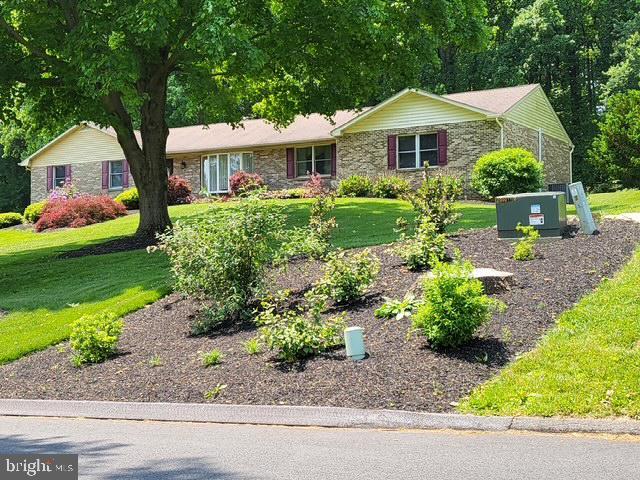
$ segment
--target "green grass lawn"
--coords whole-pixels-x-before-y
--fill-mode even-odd
[[[605,281],[594,293],[582,299],[576,307],[561,316],[556,327],[545,337],[537,348],[519,359],[500,373],[497,377],[472,393],[469,399],[460,405],[461,412],[492,415],[542,415],[592,416],[599,417],[617,415],[640,417],[640,304],[640,249],[630,263],[612,280]]]
[[[633,190],[629,189],[611,193],[589,194],[589,203],[593,212],[605,215],[614,215],[622,213],[640,212],[640,190]],[[569,205],[568,213],[575,214],[575,207]]]
[[[138,251],[65,259],[57,258],[60,253],[134,234],[139,216],[131,215],[113,221],[82,228],[36,233],[31,230],[10,229],[0,231],[0,309],[7,313],[0,320],[0,363],[5,363],[68,338],[71,323],[84,314],[110,310],[122,315],[136,310],[159,299],[169,291],[170,282],[167,259],[160,253],[154,254]],[[373,199],[338,199],[335,214],[339,225],[334,237],[334,245],[347,248],[375,245],[394,241],[396,237],[393,230],[397,216],[412,217],[412,210],[407,203],[400,201]],[[493,225],[495,221],[493,207],[481,204],[460,204],[457,208],[464,214],[456,228],[479,228]],[[198,204],[172,207],[170,211],[173,220],[186,220],[212,212],[217,208],[226,208],[228,204]],[[280,201],[289,217],[289,225],[303,225],[307,221],[309,200]]]

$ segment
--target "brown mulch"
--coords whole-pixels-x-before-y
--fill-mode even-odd
[[[498,240],[494,229],[469,232],[452,238],[452,243],[478,267],[490,267],[515,273],[515,287],[494,296],[507,304],[508,309],[483,328],[471,344],[456,350],[437,351],[431,350],[423,337],[406,338],[410,320],[380,320],[373,317],[373,311],[384,302],[382,296],[401,297],[420,275],[406,271],[397,257],[384,246],[372,248],[384,264],[375,287],[360,304],[349,309],[350,325],[364,326],[369,358],[359,363],[346,359],[343,348],[290,367],[275,361],[269,352],[249,357],[242,343],[256,335],[252,325],[244,325],[212,337],[193,337],[189,335],[189,324],[198,312],[194,302],[172,295],[127,317],[119,355],[103,364],[77,369],[71,365],[67,343],[36,353],[0,368],[0,397],[185,402],[204,402],[203,393],[219,384],[227,385],[215,403],[321,405],[437,411],[452,411],[452,404],[488,379],[519,354],[532,348],[561,312],[570,308],[584,295],[594,289],[603,278],[612,276],[630,257],[640,236],[640,225],[618,221],[607,221],[601,224],[601,235],[544,241],[537,247],[541,257],[531,262],[514,262],[510,242]],[[317,274],[317,268],[296,264],[278,281],[282,285],[300,289],[309,284]],[[201,365],[198,352],[219,348],[225,355],[221,366],[206,369]],[[152,366],[154,356],[161,361],[161,366]]]

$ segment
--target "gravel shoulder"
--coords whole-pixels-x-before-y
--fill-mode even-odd
[[[379,280],[363,301],[349,309],[349,324],[364,327],[369,358],[361,363],[348,360],[341,349],[294,366],[281,365],[267,352],[257,356],[249,356],[242,343],[256,335],[250,323],[211,337],[189,336],[189,325],[197,313],[197,305],[174,294],[127,317],[119,355],[103,364],[77,369],[71,365],[69,348],[65,343],[0,367],[0,398],[21,398],[173,402],[204,402],[203,393],[219,384],[228,385],[214,402],[239,404],[306,405],[401,409],[438,412],[452,411],[456,402],[518,355],[532,349],[561,312],[570,308],[583,296],[594,289],[603,278],[611,277],[631,256],[640,237],[640,225],[629,222],[608,220],[602,223],[600,235],[544,241],[538,247],[540,258],[530,262],[517,262],[511,259],[513,249],[510,242],[498,240],[494,229],[467,232],[451,238],[451,243],[478,267],[489,267],[514,273],[515,285],[510,289],[493,296],[507,304],[507,310],[481,329],[472,343],[457,350],[433,351],[422,336],[406,337],[410,321],[380,320],[372,312],[384,302],[383,297],[402,297],[421,275],[409,272],[387,246],[371,248],[383,261]],[[320,272],[315,264],[298,263],[277,279],[280,286],[304,290]],[[198,352],[218,348],[225,354],[222,364],[214,369],[201,366]]]

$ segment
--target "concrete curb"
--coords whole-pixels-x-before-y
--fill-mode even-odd
[[[0,399],[0,416],[18,416],[163,421],[220,423],[346,428],[417,429],[432,430],[505,431],[510,430],[555,433],[591,433],[640,435],[640,421],[629,419],[599,419],[516,417],[488,417],[470,415],[412,412],[393,410],[374,410],[333,407],[282,406],[128,402]]]

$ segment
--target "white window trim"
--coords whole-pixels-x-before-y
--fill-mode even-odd
[[[52,187],[53,189],[57,188],[61,188],[57,185],[57,180],[62,180],[62,184],[66,183],[67,178],[66,174],[67,170],[67,166],[65,165],[54,165],[53,168],[52,183]],[[62,177],[57,177],[56,174],[56,169],[60,167],[64,169],[64,173]]]
[[[316,171],[315,147],[331,146],[334,143],[319,143],[317,144],[296,146],[294,149],[294,158],[296,179],[307,179],[311,177],[305,173],[301,175],[298,174],[298,168],[297,153],[298,149],[302,149],[312,147],[312,173]],[[323,178],[331,178],[331,162],[332,160],[330,151],[329,161],[330,163],[330,174],[319,174]]]
[[[201,177],[201,184],[203,184],[205,179],[204,170],[205,160],[207,160],[211,157],[216,157],[216,161],[220,155],[227,155],[227,156],[240,154],[241,158],[240,170],[244,170],[245,167],[244,162],[244,155],[249,154],[253,156],[254,169],[255,167],[255,155],[253,151],[233,151],[231,152],[220,152],[201,155],[200,167]],[[228,156],[227,165],[227,187],[225,191],[220,189],[213,191],[209,190],[209,185],[200,185],[204,190],[210,194],[220,194],[229,192],[229,180],[231,176],[231,163]],[[218,186],[219,187],[219,183],[220,176],[218,175]]]
[[[123,190],[124,188],[124,177],[125,173],[124,168],[124,160],[111,160],[113,161],[109,161],[109,173],[108,180],[109,188],[107,188],[111,191]],[[115,186],[115,188],[112,184],[112,175],[121,175],[122,179],[122,185],[120,186]],[[112,173],[112,165],[116,162],[122,162],[122,172],[120,173]]]
[[[438,136],[437,132],[424,132],[426,133],[412,134],[404,134],[396,136],[396,170],[413,170],[427,168],[438,168],[440,165],[430,165],[427,163],[420,167],[421,153],[423,151],[435,151],[439,161],[439,153]],[[415,159],[415,166],[411,167],[400,167],[400,156],[399,143],[400,137],[408,137],[413,135],[415,138],[415,142],[414,146],[415,150],[409,151],[404,151],[401,153],[407,153],[415,151],[416,154]],[[420,150],[420,135],[435,135],[436,139],[436,147],[433,149],[428,149]]]

